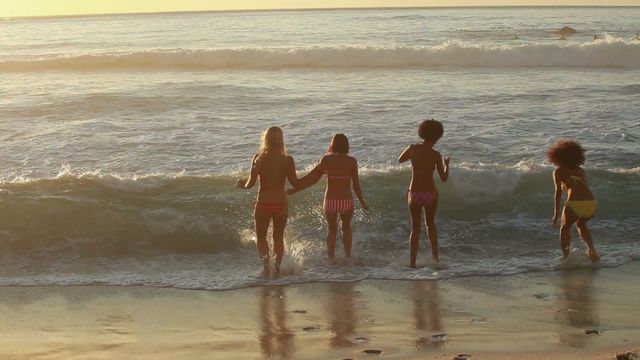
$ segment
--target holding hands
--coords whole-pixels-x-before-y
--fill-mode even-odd
[[[361,206],[363,209],[368,211],[370,209],[368,204],[366,200],[364,199],[359,199]]]

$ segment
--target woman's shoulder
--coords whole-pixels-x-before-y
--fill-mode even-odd
[[[553,172],[554,177],[559,178],[557,179],[563,180],[567,179],[571,174],[571,172],[572,170],[563,166],[558,166],[560,167],[555,168]]]
[[[357,161],[355,157],[349,154],[331,154],[332,158],[336,160],[337,164],[352,164],[357,163]]]
[[[287,162],[289,161],[293,161],[293,157],[291,155],[285,154],[269,153],[265,153],[263,156],[266,158],[272,159],[276,161],[283,161]]]
[[[261,161],[263,157],[263,154],[261,153],[257,153],[253,156],[252,160],[252,164],[255,165],[259,164]]]
[[[427,153],[437,153],[439,154],[434,148],[424,143],[417,143],[409,145],[409,149],[413,150],[414,151],[423,151]]]
[[[293,161],[293,157],[290,155],[282,154],[260,153],[256,153],[253,158],[253,162],[254,164],[258,164],[262,163],[266,161],[273,162],[283,162],[288,163]]]
[[[324,165],[325,165],[330,162],[331,162],[334,157],[334,154],[328,153],[329,154],[324,154],[320,159],[319,164]]]
[[[295,166],[294,158],[290,155],[286,154],[282,154],[280,158],[281,159],[280,162],[282,164],[286,167]]]
[[[328,153],[324,155],[323,155],[321,159],[321,162],[337,162],[339,163],[347,159],[347,161],[356,160],[352,156],[347,154]]]

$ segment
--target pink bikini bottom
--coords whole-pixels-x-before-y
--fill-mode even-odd
[[[436,192],[422,192],[408,191],[410,203],[415,206],[429,207],[433,205],[437,199],[438,195]]]
[[[267,217],[286,216],[288,212],[288,203],[272,203],[258,202],[255,206],[255,213]]]

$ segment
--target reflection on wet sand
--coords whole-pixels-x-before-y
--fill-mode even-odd
[[[597,269],[575,269],[564,271],[561,276],[559,292],[559,308],[556,313],[556,319],[560,326],[560,342],[565,345],[577,348],[583,348],[588,343],[589,338],[584,331],[591,328],[598,328],[599,322],[595,314],[597,312],[595,308],[596,304],[593,300],[593,284]]]
[[[262,352],[266,357],[275,357],[288,358],[294,350],[294,333],[290,331],[286,324],[287,320],[286,305],[286,300],[283,287],[263,287],[260,299],[261,329],[261,333],[259,339]]]
[[[441,333],[443,329],[441,318],[441,298],[437,281],[428,282],[421,281],[413,283],[412,300],[413,298],[413,314],[414,326],[418,334],[416,341],[416,349],[424,349],[441,347],[444,343],[440,337],[432,337]]]
[[[329,323],[330,330],[333,334],[329,341],[330,348],[346,347],[354,345],[351,338],[354,335],[356,327],[356,321],[354,291],[355,283],[347,282],[349,283],[332,283],[328,285],[329,289],[329,301],[328,303]]]

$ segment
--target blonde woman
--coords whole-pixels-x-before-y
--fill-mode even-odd
[[[238,180],[237,186],[242,189],[251,189],[259,179],[259,189],[255,206],[254,216],[258,250],[263,262],[263,273],[267,278],[270,274],[270,262],[269,245],[267,241],[267,234],[271,221],[273,224],[273,251],[275,255],[275,268],[276,276],[279,272],[284,252],[284,232],[288,218],[288,210],[287,197],[285,191],[285,183],[287,179],[292,186],[297,186],[297,179],[295,165],[293,158],[287,155],[283,137],[283,130],[278,127],[270,127],[262,134],[262,141],[259,152],[252,158],[250,178]]]

